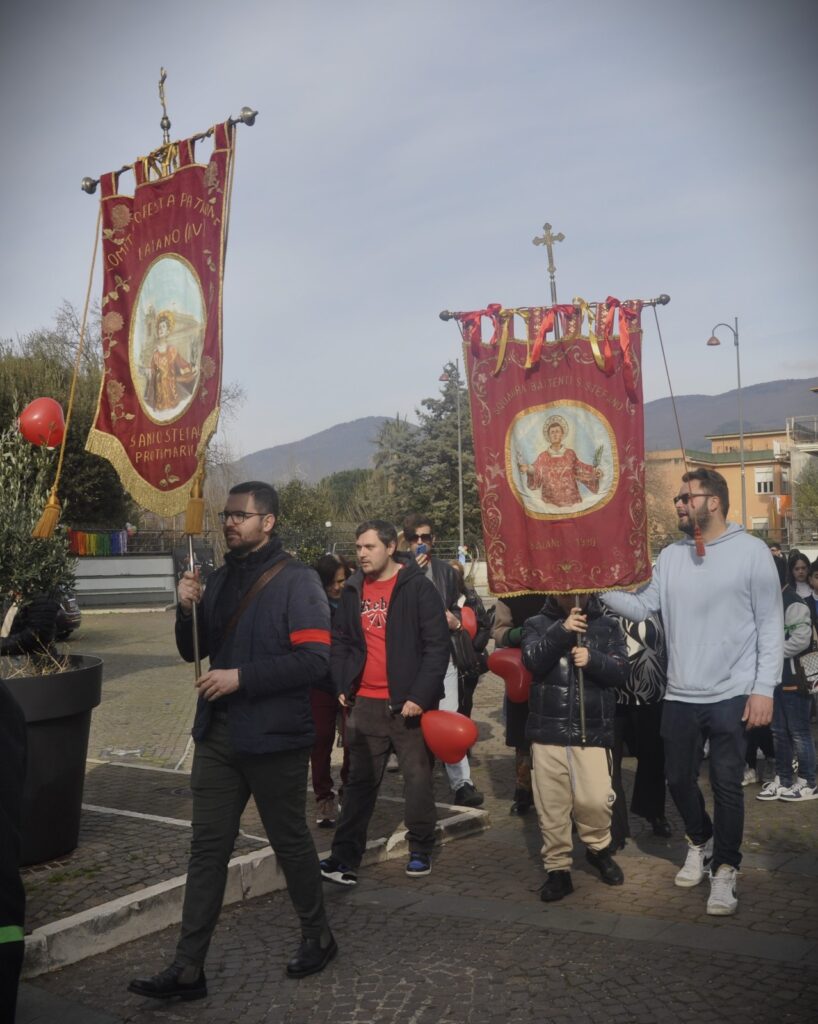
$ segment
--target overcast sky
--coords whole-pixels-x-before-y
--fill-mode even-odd
[[[818,333],[815,328],[818,131],[817,5],[814,0],[437,0],[400,3],[318,0],[146,0],[138,6],[118,0],[30,0],[4,5],[0,25],[0,108],[4,133],[0,214],[0,338],[49,326],[63,298],[82,307],[99,199],[80,192],[80,179],[118,168],[162,143],[157,81],[164,65],[172,138],[188,137],[250,104],[261,112],[254,128],[239,127],[224,299],[225,379],[242,383],[247,398],[228,432],[242,453],[293,440],[358,416],[408,414],[437,388],[441,365],[459,354],[458,329],[437,319],[439,310],[549,304],[545,250],[530,243],[546,220],[567,237],[555,249],[559,300],[671,296],[660,317],[675,393],[720,393],[736,386],[736,365],[728,331],[720,349],[703,345],[715,323],[739,317],[743,384],[818,374]],[[664,397],[668,390],[652,313],[645,311],[645,398]]]

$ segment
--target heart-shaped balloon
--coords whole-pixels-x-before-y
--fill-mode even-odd
[[[477,619],[474,610],[466,605],[461,608],[461,617],[462,627],[469,635],[473,641],[477,632]]]
[[[477,726],[472,720],[457,712],[438,710],[432,710],[422,713],[421,726],[425,742],[431,752],[439,759],[448,764],[456,764],[463,758],[478,738]]]
[[[44,445],[49,448],[54,448],[61,444],[65,430],[65,422],[62,407],[53,398],[44,397],[36,399],[29,403],[21,413],[18,420],[20,432],[31,443],[38,446]]]
[[[532,675],[522,662],[520,649],[512,647],[498,648],[488,657],[488,664],[490,671],[499,676],[505,681],[507,698],[514,703],[523,703],[528,700],[532,679]]]

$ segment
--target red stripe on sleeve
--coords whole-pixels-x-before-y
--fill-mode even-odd
[[[316,629],[303,629],[291,633],[289,638],[292,645],[295,646],[308,643],[317,643],[330,646],[330,633],[328,630]]]

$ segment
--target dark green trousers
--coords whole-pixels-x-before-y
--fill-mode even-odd
[[[315,845],[306,823],[306,801],[309,748],[259,755],[236,755],[231,748],[225,715],[216,714],[205,739],[196,743],[191,778],[193,797],[193,830],[180,937],[177,947],[176,962],[187,965],[203,966],[222,905],[228,865],[239,828],[241,815],[252,793],[269,840],[281,868],[304,937],[325,937],[328,929],[324,907],[321,876]]]

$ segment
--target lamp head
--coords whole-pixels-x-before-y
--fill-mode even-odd
[[[720,346],[720,341],[714,334],[707,340],[706,345],[709,346]]]

